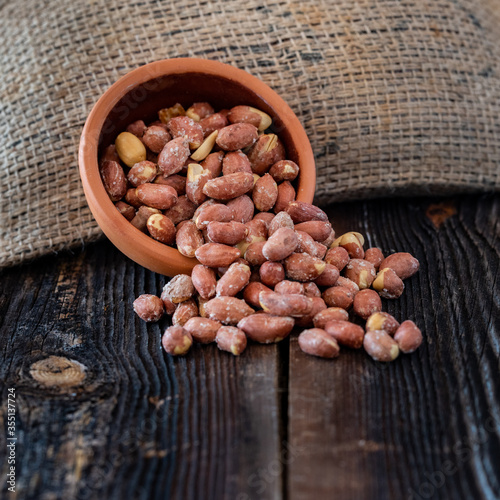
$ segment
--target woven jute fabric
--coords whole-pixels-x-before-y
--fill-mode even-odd
[[[309,136],[317,162],[317,201],[323,204],[347,199],[415,194],[438,194],[500,190],[500,2],[496,0],[335,0],[295,1],[225,0],[220,2],[191,0],[181,2],[105,0],[18,0],[14,2],[0,1],[0,126],[1,214],[0,266],[10,265],[50,252],[81,245],[102,235],[86,204],[78,173],[77,156],[79,137],[86,117],[102,92],[129,70],[155,60],[174,57],[202,57],[229,63],[260,77],[286,100],[299,117]]]

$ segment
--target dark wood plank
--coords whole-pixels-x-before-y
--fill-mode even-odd
[[[289,500],[310,498],[321,499],[492,499],[500,496],[500,385],[498,381],[500,338],[499,264],[500,260],[500,195],[442,200],[437,204],[431,200],[376,201],[332,206],[329,213],[338,232],[355,230],[365,234],[369,245],[380,246],[385,252],[410,251],[421,261],[421,271],[407,282],[404,295],[398,301],[385,301],[385,309],[400,320],[412,319],[423,329],[424,345],[413,355],[404,355],[390,365],[373,362],[365,353],[344,350],[334,362],[316,359],[301,353],[295,337],[290,341],[288,442],[294,451],[287,474]]]
[[[23,267],[4,270],[0,276],[0,326],[2,401],[6,401],[8,387],[16,388],[17,414],[16,487],[18,498],[35,499],[75,498],[140,499],[251,499],[258,486],[260,499],[280,499],[283,489],[282,474],[267,474],[262,481],[261,476],[278,460],[281,452],[280,431],[282,396],[278,386],[280,374],[278,347],[251,346],[240,359],[219,351],[215,346],[195,347],[187,357],[175,359],[163,353],[160,347],[160,335],[167,322],[149,326],[135,316],[130,305],[139,293],[159,293],[166,279],[133,264],[106,242],[99,242],[80,254],[53,256]],[[1,477],[6,478],[6,461],[2,461]],[[6,450],[5,436],[0,436],[0,449]]]

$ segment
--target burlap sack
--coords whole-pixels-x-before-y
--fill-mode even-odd
[[[80,184],[77,166],[77,152],[80,132],[91,107],[106,88],[129,70],[157,59],[185,56],[205,57],[229,63],[255,74],[280,93],[295,111],[308,132],[317,161],[318,177],[317,200],[322,203],[365,197],[498,190],[500,186],[500,6],[499,0],[346,0],[287,1],[227,0],[222,1],[188,0],[180,2],[105,0],[0,1],[1,24],[0,109],[1,230],[0,266],[10,265],[45,253],[83,244],[101,235],[88,209]]]

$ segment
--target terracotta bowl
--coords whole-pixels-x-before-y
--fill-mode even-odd
[[[307,136],[297,117],[286,103],[271,88],[255,77],[240,69],[214,61],[190,58],[181,58],[157,61],[135,69],[120,79],[105,92],[95,105],[88,117],[82,133],[79,151],[79,168],[85,194],[89,206],[100,228],[117,248],[137,263],[153,271],[170,276],[180,273],[189,273],[198,261],[183,256],[175,249],[153,239],[132,226],[116,209],[105,191],[98,168],[98,156],[127,125],[140,118],[146,122],[155,120],[159,109],[171,106],[178,102],[187,107],[194,102],[209,101],[216,109],[229,108],[239,104],[247,104],[267,112],[273,119],[272,130],[280,137],[287,151],[287,158],[296,162],[300,167],[297,192],[297,200],[312,202],[314,194],[316,177],[313,153]]]

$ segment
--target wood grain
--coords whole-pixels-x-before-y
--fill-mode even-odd
[[[428,216],[429,200],[378,201],[332,207],[329,214],[339,230],[356,230],[368,236],[368,246],[380,246],[384,252],[411,251],[421,262],[421,271],[407,281],[404,295],[398,301],[385,301],[384,308],[399,320],[412,319],[423,329],[425,342],[415,354],[402,356],[390,365],[374,362],[363,352],[343,350],[334,362],[312,359],[301,352],[295,338],[290,344],[289,387],[289,442],[300,451],[288,470],[288,490],[290,500],[309,498],[340,498],[344,499],[497,498],[500,491],[500,416],[498,375],[499,361],[500,316],[498,294],[500,244],[499,233],[500,205],[498,197],[465,198],[445,202],[456,206],[456,214],[440,218],[437,226]]]
[[[39,499],[54,498],[164,499],[169,491],[169,498],[250,498],[258,484],[260,498],[279,498],[283,487],[281,474],[265,476],[265,481],[260,480],[261,471],[277,460],[280,452],[281,396],[278,390],[278,347],[255,346],[244,356],[237,358],[212,346],[195,348],[187,358],[174,359],[160,350],[160,335],[167,322],[149,326],[136,318],[131,306],[133,299],[143,292],[159,293],[166,279],[132,263],[105,241],[75,256],[67,255],[43,259],[28,266],[4,271],[1,276],[0,315],[2,401],[6,401],[6,388],[15,387],[17,396],[17,489],[19,498]],[[7,473],[6,462],[2,461],[2,478]],[[6,443],[2,435],[0,446],[4,451]]]
[[[398,301],[384,301],[385,309],[400,319],[412,318],[423,329],[425,341],[420,350],[389,365],[374,362],[363,353],[345,350],[331,362],[307,356],[299,350],[295,335],[276,346],[251,345],[239,359],[210,346],[196,346],[187,357],[174,359],[160,350],[160,335],[168,322],[147,325],[136,317],[130,305],[141,292],[159,293],[166,279],[137,266],[103,240],[76,254],[58,254],[0,273],[0,348],[1,416],[5,425],[7,389],[14,386],[17,397],[17,498],[43,500],[64,499],[288,499],[491,499],[500,497],[500,351],[499,263],[500,259],[500,199],[499,195],[458,197],[454,199],[406,199],[335,205],[328,212],[337,231],[358,230],[367,236],[367,246],[379,245],[386,253],[410,249],[421,261],[421,272],[407,281],[405,293]],[[5,435],[0,435],[0,455],[6,448]],[[1,478],[6,478],[6,460],[1,460]],[[1,492],[7,496],[6,482],[1,481]]]

